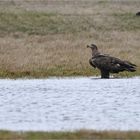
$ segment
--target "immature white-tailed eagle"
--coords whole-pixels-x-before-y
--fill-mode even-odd
[[[90,65],[94,67],[95,69],[96,67],[100,70],[101,74],[101,78],[109,78],[109,73],[118,73],[124,71],[128,71],[132,72],[136,71],[136,65],[131,63],[132,62],[126,61],[124,61],[114,57],[108,55],[102,54],[99,52],[97,46],[94,44],[90,44],[92,45],[87,45],[87,48],[91,48],[92,52],[92,58],[89,59],[89,61]]]

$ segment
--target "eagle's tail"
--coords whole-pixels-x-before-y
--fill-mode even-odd
[[[128,61],[124,61],[123,68],[124,66],[125,70],[132,72],[135,72],[136,70],[137,65],[136,67],[136,65]]]

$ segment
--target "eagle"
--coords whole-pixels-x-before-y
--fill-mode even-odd
[[[92,67],[97,68],[100,70],[101,74],[101,78],[109,78],[109,74],[112,73],[118,73],[124,71],[135,72],[136,70],[136,65],[128,61],[120,60],[119,58],[113,57],[109,55],[105,54],[101,54],[98,50],[97,46],[94,44],[90,44],[92,45],[87,45],[87,48],[91,48],[92,52],[92,56],[89,60],[89,63]]]

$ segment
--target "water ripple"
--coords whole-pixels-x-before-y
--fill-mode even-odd
[[[21,130],[45,130],[49,131],[54,130],[67,130],[84,129],[82,128],[90,129],[94,129],[101,130],[105,129],[124,130],[140,130],[140,110],[139,112],[140,104],[140,89],[139,87],[140,83],[140,79],[139,77],[124,79],[111,79],[107,80],[103,79],[86,77],[87,78],[82,77],[80,78],[59,78],[61,79],[53,78],[47,79],[21,80],[0,80],[0,129]]]

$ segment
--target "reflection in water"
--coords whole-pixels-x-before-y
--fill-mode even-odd
[[[136,130],[140,130],[140,87],[139,89],[140,82],[140,78],[120,79],[102,79],[86,77],[87,78],[65,78],[61,79],[52,78],[44,80],[24,80],[0,80],[0,129],[21,130],[45,130],[49,131],[54,130],[64,130],[87,129],[95,129],[100,130],[107,129]]]

